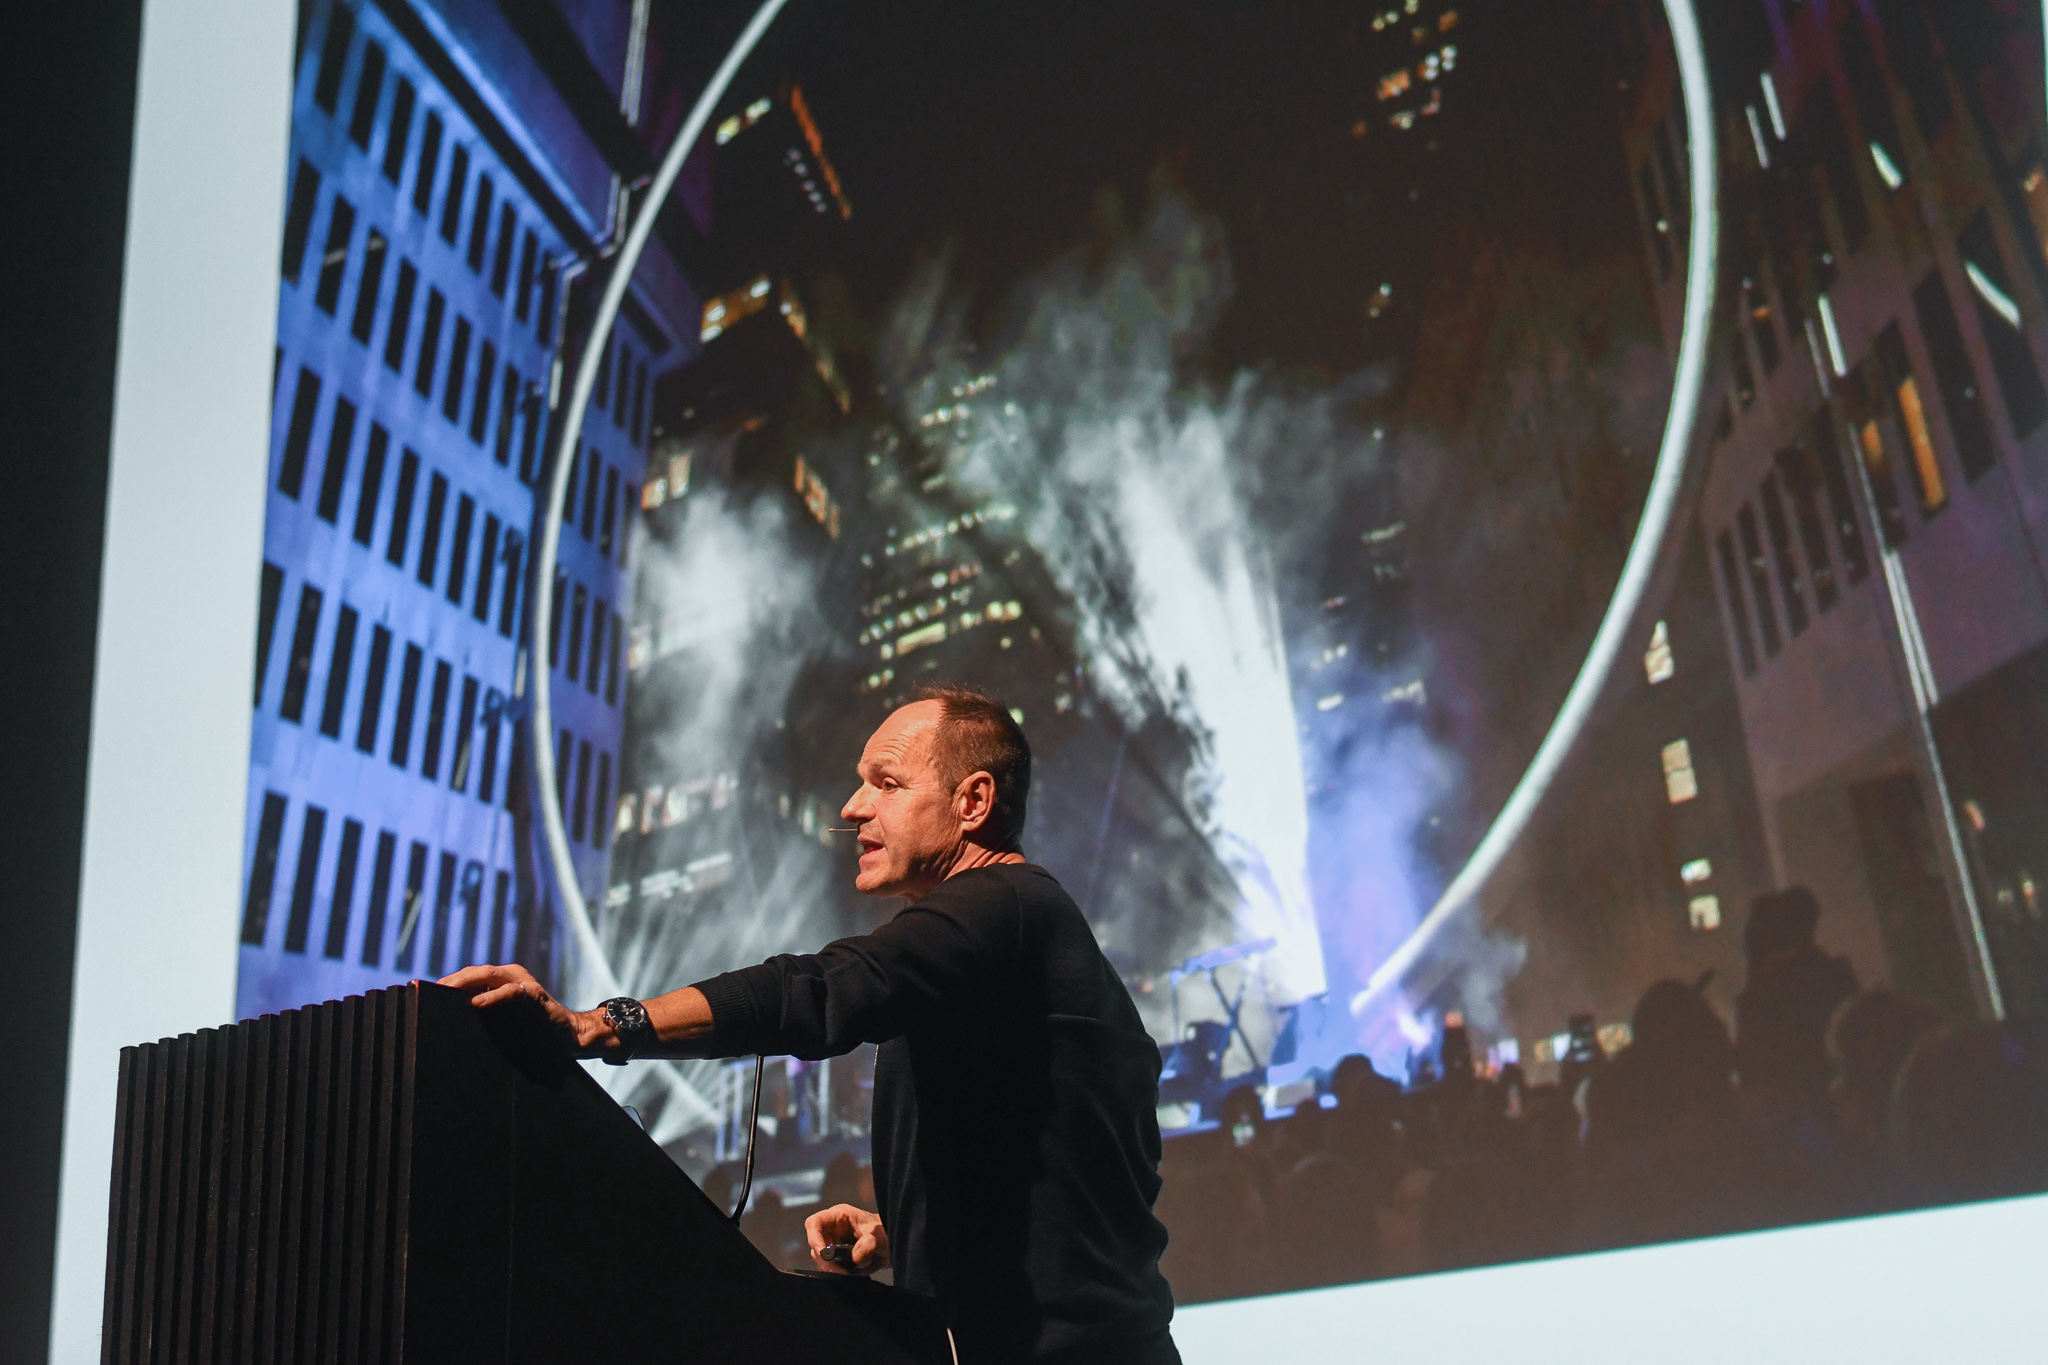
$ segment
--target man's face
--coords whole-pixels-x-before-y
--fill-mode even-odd
[[[966,836],[952,786],[945,783],[934,761],[933,743],[943,710],[937,701],[921,701],[899,708],[867,741],[857,770],[863,784],[842,808],[842,817],[855,826],[861,851],[855,888],[868,895],[918,898],[937,885]]]

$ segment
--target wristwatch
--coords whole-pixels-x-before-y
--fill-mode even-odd
[[[653,1037],[654,1030],[644,1005],[636,999],[623,996],[603,1001],[599,1007],[607,1016],[617,1036],[617,1046],[606,1050],[602,1055],[602,1061],[614,1065],[623,1065]]]

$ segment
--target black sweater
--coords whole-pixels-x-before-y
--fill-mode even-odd
[[[1072,898],[1039,866],[1007,863],[960,873],[868,935],[840,940],[811,955],[785,955],[699,983],[714,1016],[704,1055],[772,1054],[814,1059],[846,1053],[865,1041],[877,1043],[872,1149],[875,1185],[898,1285],[936,1297],[967,1359],[1003,1361],[1082,1353],[1163,1333],[1172,1313],[1172,1294],[1157,1265],[1167,1234],[1153,1214],[1161,1149],[1155,1113],[1159,1052]]]

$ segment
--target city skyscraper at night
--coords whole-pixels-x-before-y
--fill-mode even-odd
[[[1721,226],[1729,255],[1701,436],[1707,472],[1698,503],[1773,883],[1811,886],[1823,907],[1822,936],[1849,955],[1862,979],[1886,981],[1958,1018],[2039,1010],[2048,944],[2038,892],[2041,746],[2048,741],[2042,670],[2048,636],[2037,455],[2048,407],[2038,361],[2048,328],[2048,188],[2027,90],[2037,88],[2032,11],[1995,3],[1935,7],[1900,1],[1869,6],[1797,7],[1776,27],[1762,6],[1739,6],[1709,25],[1726,181]],[[1609,8],[1631,81],[1628,143],[1647,250],[1667,282],[1683,216],[1682,133],[1670,44],[1653,7],[1617,0]],[[1657,294],[1663,324],[1675,347],[1680,300],[1668,282]]]

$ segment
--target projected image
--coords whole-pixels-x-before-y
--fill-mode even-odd
[[[1073,896],[1159,1047],[1165,1270],[1182,1304],[2048,1189],[2048,676],[2047,191],[2040,13],[2013,0],[1809,4],[1462,0],[1272,6],[791,3],[743,65],[664,202],[648,186],[753,7],[618,0],[325,0],[302,7],[280,285],[275,419],[256,667],[239,1012],[252,1016],[484,962],[522,962],[579,1007],[609,983],[642,998],[873,927],[899,906],[859,896],[843,805],[866,737],[924,684],[965,681],[1011,708],[1035,755],[1025,851]],[[873,1048],[822,1061],[771,1059],[751,1136],[752,1062],[636,1063],[603,1079],[714,1198],[729,1202],[754,1139],[749,1235],[778,1264],[808,1264],[802,1217],[822,1204],[872,1204]],[[606,334],[593,323],[641,214],[654,223]],[[564,450],[578,380],[590,401]]]

